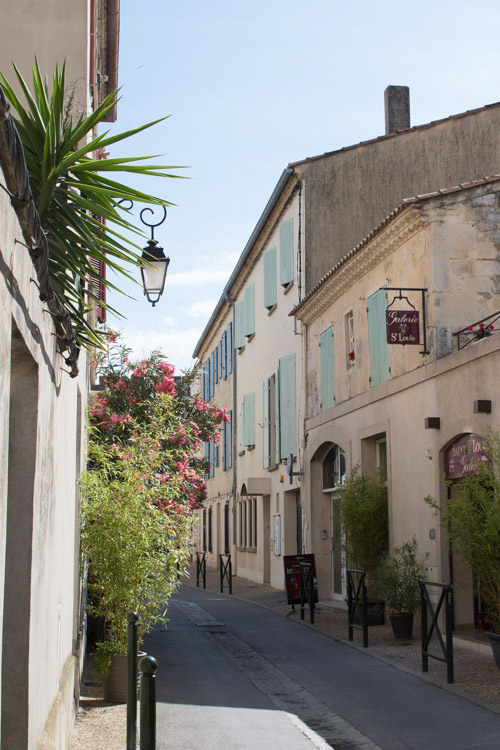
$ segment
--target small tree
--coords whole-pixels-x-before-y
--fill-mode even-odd
[[[500,633],[500,436],[494,435],[485,441],[485,460],[476,462],[475,473],[467,476],[456,483],[446,482],[448,486],[454,485],[457,491],[452,498],[443,499],[440,505],[432,497],[426,497],[425,501],[441,515],[441,524],[447,528],[453,553],[460,556],[464,564],[473,575],[475,584],[484,606],[487,623],[493,631]]]
[[[394,614],[414,614],[420,605],[420,592],[419,581],[423,574],[423,563],[417,559],[418,541],[414,535],[411,540],[405,542],[394,550],[394,555],[388,559],[387,563],[379,568],[377,574],[377,589],[384,600],[387,608]]]
[[[386,479],[381,469],[374,477],[360,475],[359,466],[355,466],[345,484],[340,495],[341,519],[347,568],[366,570],[371,597],[376,597],[376,572],[383,561],[388,549],[388,512]]]
[[[127,613],[133,609],[139,614],[139,641],[158,622],[166,622],[167,599],[178,585],[178,572],[183,570],[191,552],[193,513],[206,495],[204,476],[207,461],[199,455],[202,442],[217,440],[219,426],[226,418],[225,412],[192,396],[190,386],[195,373],[188,373],[176,381],[173,368],[158,351],[139,363],[129,363],[127,348],[116,342],[112,333],[110,352],[100,356],[99,367],[106,389],[97,396],[97,403],[90,408],[89,468],[82,476],[82,555],[89,563],[89,612],[105,621],[106,640],[97,646],[99,670],[106,673],[112,653],[126,653]]]

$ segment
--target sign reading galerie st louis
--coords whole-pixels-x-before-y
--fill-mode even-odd
[[[419,312],[415,310],[398,310],[388,309],[386,312],[386,332],[388,344],[411,345],[420,345],[420,329]]]

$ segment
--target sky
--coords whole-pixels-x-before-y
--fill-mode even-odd
[[[120,279],[119,286],[128,296],[110,294],[108,299],[127,319],[108,318],[109,326],[121,332],[137,359],[159,348],[180,371],[193,365],[193,351],[233,269],[282,172],[289,163],[385,134],[384,91],[389,84],[410,86],[411,126],[420,124],[500,101],[500,55],[498,42],[500,3],[496,0],[419,0],[418,4],[396,0],[358,0],[353,4],[338,0],[142,0],[121,0],[118,119],[111,132],[123,131],[170,114],[170,118],[111,150],[113,155],[163,155],[153,162],[185,167],[169,170],[183,179],[126,178],[131,185],[172,202],[165,223],[154,232],[170,259],[164,294],[154,309],[138,286]],[[141,205],[133,209],[138,226]]]

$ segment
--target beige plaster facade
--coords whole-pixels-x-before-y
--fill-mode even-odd
[[[1,746],[13,750],[32,748],[69,749],[79,685],[83,634],[80,607],[79,540],[79,494],[77,482],[83,461],[85,411],[87,388],[85,356],[81,356],[79,377],[71,380],[62,357],[57,351],[52,318],[38,297],[34,267],[23,242],[23,236],[5,192],[0,190],[0,419],[0,565],[1,719],[0,728]]]
[[[283,588],[283,554],[318,552],[322,592],[332,596],[332,516],[335,498],[324,504],[326,516],[317,517],[318,509],[309,495],[314,492],[308,472],[312,457],[310,420],[325,420],[318,378],[320,334],[335,327],[335,408],[325,401],[333,415],[354,399],[370,399],[368,327],[365,310],[368,298],[382,286],[400,285],[403,267],[405,287],[426,287],[428,354],[421,356],[415,346],[392,348],[390,360],[391,380],[453,354],[453,330],[486,316],[495,307],[498,290],[495,249],[495,197],[478,189],[474,204],[445,188],[500,172],[500,104],[494,104],[424,125],[411,127],[375,139],[289,165],[281,177],[234,270],[193,354],[206,366],[222,315],[228,314],[229,305],[245,299],[245,286],[253,285],[255,292],[255,334],[246,338],[244,348],[235,348],[232,402],[211,395],[220,406],[233,409],[234,432],[233,501],[231,548],[234,570],[251,579]],[[291,486],[282,457],[279,469],[262,463],[266,429],[263,386],[286,351],[295,355],[296,396],[295,415],[297,437]],[[294,252],[295,282],[269,315],[261,306],[264,254],[278,242],[276,232],[283,217],[294,218]],[[385,412],[375,413],[362,443],[366,462],[374,466],[381,454],[390,459],[391,447],[383,436],[389,429]],[[322,285],[314,301],[315,327],[310,328],[307,301],[292,327],[281,314]],[[241,442],[243,427],[241,408],[246,395],[254,405],[255,445],[250,447]],[[338,423],[339,443],[346,452],[349,468],[360,459],[348,426]],[[426,215],[430,205],[407,198],[436,190],[444,193],[432,202],[433,220]],[[208,481],[208,503],[218,501],[217,475]],[[335,284],[321,285],[322,275],[331,275],[335,269]],[[215,566],[221,542],[212,545],[211,564]],[[354,349],[346,340],[348,327],[355,338]],[[486,252],[469,256],[472,245]],[[418,294],[411,297],[413,305],[419,302]],[[248,533],[252,523],[252,545]],[[253,544],[256,527],[258,544]]]
[[[211,354],[230,322],[233,326],[232,374],[226,380],[216,382],[210,400],[232,412],[232,466],[224,471],[221,460],[207,480],[208,498],[200,517],[199,541],[203,542],[203,519],[212,507],[211,535],[207,534],[205,548],[209,565],[218,566],[217,554],[225,550],[222,505],[227,502],[231,491],[231,508],[228,552],[232,555],[233,572],[257,582],[268,582],[279,589],[284,587],[283,555],[302,552],[302,504],[298,476],[293,476],[290,484],[284,453],[277,460],[276,440],[280,441],[280,419],[276,417],[276,381],[280,382],[280,363],[293,369],[293,407],[295,414],[292,430],[293,471],[298,473],[301,460],[298,427],[304,419],[303,383],[300,327],[289,316],[290,310],[298,303],[303,277],[304,254],[299,251],[302,226],[300,213],[302,194],[299,183],[286,174],[264,214],[226,288],[226,292],[207,327],[195,353],[206,372]],[[244,304],[250,292],[252,300],[252,333],[236,341],[237,324],[235,306]],[[284,225],[290,230],[292,281],[280,283],[280,258]],[[272,253],[276,286],[275,302],[266,306],[265,277],[269,272],[264,256],[268,250]],[[242,408],[250,402],[252,411],[251,437],[245,434]],[[264,387],[273,394],[264,407]],[[265,446],[264,431],[270,436]],[[264,452],[270,457],[266,462]]]
[[[342,491],[340,478],[337,487],[324,488],[323,461],[335,444],[345,452],[346,475],[358,463],[364,473],[371,473],[382,462],[387,468],[390,549],[416,535],[422,556],[426,554],[429,580],[449,582],[451,572],[447,541],[437,519],[422,499],[428,494],[438,499],[443,491],[444,451],[462,435],[473,434],[483,437],[500,428],[500,405],[497,398],[500,369],[500,336],[494,335],[473,341],[473,334],[462,335],[461,342],[472,341],[458,351],[456,332],[500,311],[500,179],[489,179],[476,185],[407,202],[325,276],[294,312],[304,325],[304,358],[307,364],[307,417],[305,423],[304,483],[309,534],[305,544],[315,552],[320,597],[344,600],[345,586],[338,517],[335,513],[335,500]],[[384,287],[399,287],[408,299],[396,300],[392,308],[410,310],[410,301],[423,316],[422,293],[403,289],[425,288],[427,353],[422,354],[423,345],[388,345],[390,370],[379,384],[373,385],[373,365],[368,308],[370,297]],[[455,628],[474,626],[474,608],[471,580],[454,562],[455,597],[454,602]],[[325,411],[320,407],[326,374],[322,372],[319,342],[322,332],[332,328],[335,405]],[[477,401],[492,402],[489,414],[477,409]],[[346,316],[352,316],[351,338],[346,341]],[[399,291],[386,291],[388,309]],[[500,314],[493,333],[500,325]]]

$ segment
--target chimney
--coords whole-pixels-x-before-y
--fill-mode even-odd
[[[389,85],[384,92],[385,106],[385,134],[387,135],[402,130],[410,128],[410,114],[409,87],[405,86],[399,86]]]

